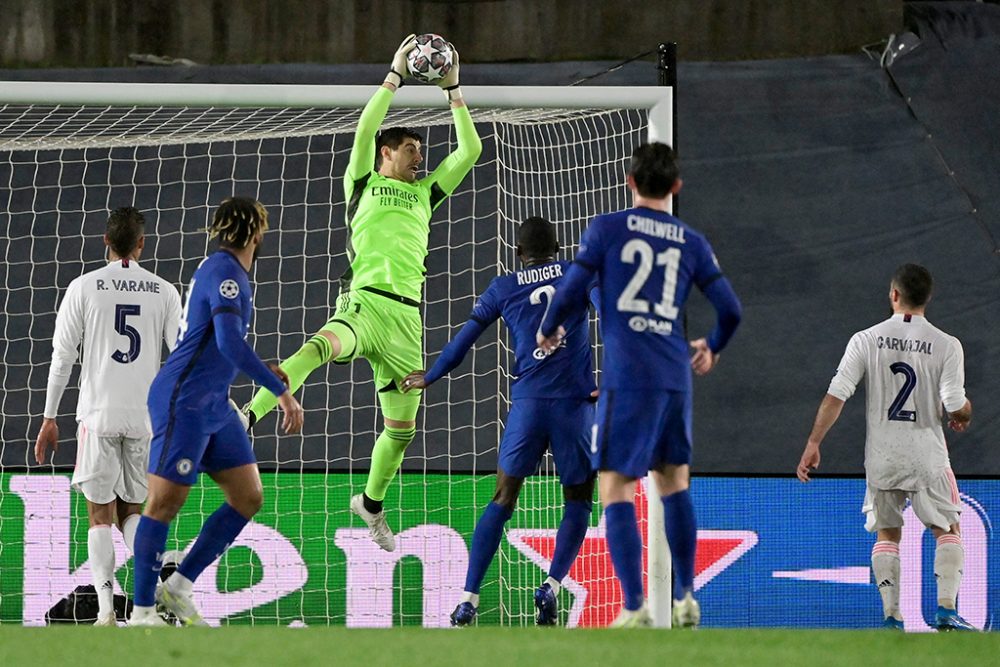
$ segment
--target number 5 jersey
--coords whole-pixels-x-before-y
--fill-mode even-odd
[[[178,291],[173,285],[140,266],[136,260],[123,259],[111,262],[106,266],[78,277],[71,282],[59,307],[53,339],[53,355],[49,375],[45,417],[54,418],[58,412],[58,405],[78,356],[78,347],[83,344],[77,418],[94,435],[137,437],[148,437],[150,432],[146,401],[150,385],[160,368],[163,342],[172,350],[177,336],[181,307]]]

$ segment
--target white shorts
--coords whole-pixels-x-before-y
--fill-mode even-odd
[[[133,438],[121,436],[101,436],[90,433],[84,424],[79,423],[77,437],[78,442],[76,463],[71,485],[84,495],[87,500],[99,504],[107,504],[119,498],[128,503],[140,504],[145,501],[147,494],[147,475],[150,445],[150,437]]]
[[[862,510],[867,515],[865,527],[870,533],[881,529],[898,528],[903,527],[903,514],[908,499],[919,520],[929,528],[935,527],[948,531],[952,525],[960,522],[961,502],[954,474],[950,468],[945,468],[938,479],[928,487],[917,491],[876,489],[868,485]]]

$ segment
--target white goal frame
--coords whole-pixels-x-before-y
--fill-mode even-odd
[[[362,107],[370,100],[374,85],[297,85],[125,83],[12,81],[0,85],[0,105],[186,107],[239,107],[284,108]],[[634,109],[647,111],[647,139],[673,143],[673,88],[668,86],[591,86],[583,87],[517,86],[463,86],[463,93],[471,108],[524,109]],[[663,509],[657,493],[647,492],[648,597],[654,626],[670,628],[672,596],[671,558],[664,531]],[[446,104],[440,90],[433,86],[407,85],[397,91],[392,103],[394,108],[442,108]]]

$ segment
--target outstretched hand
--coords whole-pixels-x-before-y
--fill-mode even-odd
[[[390,67],[391,70],[400,76],[401,80],[405,80],[409,73],[407,63],[407,55],[416,45],[415,34],[411,34],[403,39],[393,57]]]

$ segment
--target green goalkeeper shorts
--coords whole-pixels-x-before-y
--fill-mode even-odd
[[[423,369],[422,342],[422,324],[419,307],[402,303],[389,297],[359,289],[342,293],[338,299],[335,311],[330,320],[322,329],[330,330],[332,324],[336,322],[348,327],[354,332],[356,343],[354,350],[343,350],[333,363],[346,364],[359,357],[365,358],[372,367],[376,387],[379,392],[399,391],[403,380],[410,372]]]

